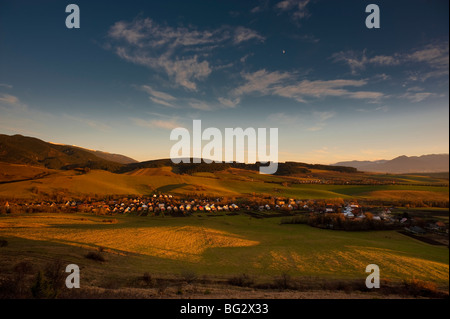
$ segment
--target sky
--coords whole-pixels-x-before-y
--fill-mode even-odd
[[[127,155],[140,161],[169,157],[173,142],[169,139],[171,130],[177,127],[192,129],[193,120],[202,119],[202,127],[233,128],[279,128],[279,160],[328,164],[340,161],[390,159],[402,155],[413,156],[449,152],[449,4],[448,0],[348,1],[315,0],[191,1],[80,1],[41,1],[1,0],[0,5],[0,133],[32,136],[48,141]],[[80,11],[80,28],[67,29],[65,8],[70,3],[78,4]],[[380,7],[380,28],[367,29],[365,8],[372,2]]]

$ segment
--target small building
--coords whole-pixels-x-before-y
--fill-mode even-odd
[[[422,228],[418,226],[413,226],[408,229],[411,233],[421,235],[426,233],[426,231]]]

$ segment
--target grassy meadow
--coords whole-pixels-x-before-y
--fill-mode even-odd
[[[449,255],[447,246],[433,246],[392,231],[360,232],[348,232],[319,229],[303,225],[280,224],[280,218],[255,219],[243,213],[235,216],[219,216],[213,217],[199,214],[191,217],[158,217],[114,216],[112,220],[106,220],[104,215],[62,214],[32,214],[0,217],[0,238],[8,240],[8,246],[0,248],[0,267],[4,270],[10,269],[16,263],[25,260],[38,264],[57,258],[80,265],[84,281],[90,285],[101,285],[112,278],[125,282],[146,272],[159,276],[166,276],[188,272],[201,275],[224,277],[245,273],[263,279],[278,276],[284,273],[297,277],[362,280],[366,277],[365,268],[368,264],[378,264],[382,279],[396,282],[415,279],[433,282],[448,289],[449,273]],[[84,258],[88,251],[97,251],[100,246],[106,262],[98,262]]]
[[[314,178],[303,176],[284,176],[262,175],[257,172],[237,169],[230,169],[213,173],[195,173],[191,175],[181,175],[173,173],[170,167],[140,169],[124,174],[117,174],[105,171],[95,170],[85,174],[73,171],[60,171],[43,169],[40,173],[45,175],[36,179],[5,183],[1,182],[8,180],[8,176],[5,172],[0,178],[0,198],[40,198],[44,194],[52,194],[60,192],[70,196],[89,195],[147,195],[155,192],[168,193],[179,195],[193,194],[211,196],[247,197],[252,196],[269,196],[290,197],[304,199],[330,199],[334,198],[355,199],[414,200],[439,201],[448,201],[449,197],[448,179],[417,176],[353,173],[347,173],[314,171],[315,176],[327,179],[336,178],[352,181],[365,179],[394,181],[398,184],[384,185],[342,185],[320,184],[305,184],[300,182]],[[27,172],[21,174],[30,177],[37,175],[36,168],[29,167]]]

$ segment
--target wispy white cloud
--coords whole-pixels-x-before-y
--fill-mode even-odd
[[[192,108],[199,110],[205,111],[209,111],[213,109],[212,108],[211,104],[207,103],[203,101],[196,100],[192,100],[189,104]]]
[[[326,122],[330,119],[336,116],[336,113],[331,111],[324,111],[322,112],[313,112],[313,120],[315,121],[315,125],[306,129],[309,131],[317,131],[321,130],[326,126]]]
[[[422,101],[430,97],[433,97],[438,95],[430,92],[415,92],[417,93],[411,92],[407,92],[404,94],[400,95],[401,98],[405,98],[411,101],[412,102],[417,103]]]
[[[375,107],[375,111],[388,112],[390,110],[389,106],[383,105],[384,106],[380,106],[376,108]]]
[[[242,77],[245,79],[245,83],[234,90],[233,94],[237,96],[243,95],[255,92],[262,94],[270,94],[274,90],[274,86],[283,82],[288,79],[293,78],[293,74],[286,72],[279,72],[277,71],[269,72],[264,69],[251,73],[241,73]]]
[[[322,98],[331,96],[338,97],[345,97],[355,99],[364,99],[377,100],[383,98],[384,94],[380,92],[368,91],[351,91],[345,88],[350,87],[357,88],[367,84],[367,80],[347,80],[343,79],[329,80],[317,80],[313,81],[307,80],[298,81],[295,73],[274,71],[270,72],[263,69],[252,73],[242,73],[242,77],[246,80],[243,84],[232,91],[232,95],[239,97],[244,95],[253,93],[263,95],[274,95],[297,100],[299,102],[305,102],[310,98]]]
[[[278,2],[275,6],[275,8],[283,12],[288,12],[292,15],[293,19],[298,20],[306,18],[310,16],[310,14],[306,7],[310,2],[310,0],[285,0]]]
[[[167,101],[173,101],[177,99],[175,97],[171,95],[160,91],[154,90],[151,86],[147,85],[142,85],[141,88],[148,93],[153,96]]]
[[[19,103],[19,99],[15,96],[8,94],[0,93],[0,102],[3,102],[11,105],[15,105]]]
[[[269,9],[270,5],[270,0],[261,0],[259,4],[251,9],[250,12],[250,13],[255,14]]]
[[[237,27],[234,32],[233,42],[236,44],[240,44],[240,43],[252,40],[256,40],[260,42],[264,42],[265,38],[259,34],[259,33],[251,29],[243,27]]]
[[[350,67],[352,74],[356,74],[360,71],[365,69],[367,65],[371,64],[381,66],[388,66],[397,65],[401,63],[400,57],[397,55],[392,56],[380,55],[368,57],[365,49],[364,51],[360,53],[355,51],[343,51],[335,53],[330,57],[336,62],[342,62],[346,63]]]
[[[369,56],[366,49],[361,52],[353,51],[343,51],[335,53],[331,56],[331,59],[336,62],[343,62],[349,66],[353,75],[365,69],[368,65],[381,66],[392,66],[416,64],[423,64],[429,69],[424,72],[420,72],[416,71],[410,75],[410,80],[419,80],[424,81],[429,78],[433,78],[448,75],[449,65],[449,44],[447,40],[446,42],[429,44],[421,48],[416,48],[410,52],[396,53],[389,55],[381,55]]]
[[[237,98],[233,100],[221,97],[219,97],[218,100],[221,104],[229,108],[235,108],[240,102],[240,98]]]
[[[201,30],[193,26],[185,27],[173,27],[159,24],[148,18],[143,19],[136,19],[132,22],[120,21],[116,23],[109,29],[108,36],[111,42],[109,46],[119,57],[127,61],[153,69],[164,73],[178,85],[192,91],[197,91],[198,82],[206,79],[214,69],[209,60],[210,52],[218,47],[226,45],[237,45],[244,42],[253,41],[259,42],[264,41],[264,37],[257,32],[249,28],[224,26],[213,30]]]
[[[131,120],[137,125],[142,127],[154,129],[154,128],[171,130],[178,127],[182,127],[182,125],[175,119],[154,119],[146,120],[138,118],[132,118]]]
[[[170,107],[174,107],[174,106],[171,102],[176,100],[178,99],[171,95],[164,92],[158,91],[152,88],[151,86],[147,85],[143,85],[139,88],[149,94],[149,99],[155,103]]]
[[[13,88],[13,86],[5,83],[0,83],[0,87],[4,87],[9,89]]]

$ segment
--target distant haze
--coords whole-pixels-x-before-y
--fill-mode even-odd
[[[415,156],[400,156],[390,160],[366,161],[351,161],[339,162],[332,165],[354,167],[361,171],[373,172],[396,173],[424,173],[447,172],[449,171],[449,154],[429,154],[431,155]]]

